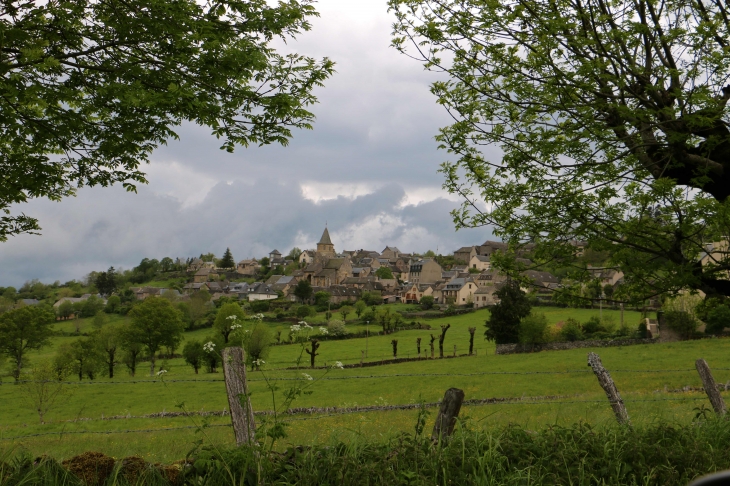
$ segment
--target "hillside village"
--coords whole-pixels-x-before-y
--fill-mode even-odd
[[[490,241],[456,250],[447,265],[440,264],[436,255],[421,256],[403,252],[396,247],[387,246],[380,251],[362,249],[337,251],[330,236],[329,229],[325,228],[316,248],[302,251],[295,260],[284,257],[276,248],[263,260],[247,259],[239,261],[234,269],[220,268],[213,262],[197,258],[186,263],[190,280],[180,291],[187,296],[204,290],[210,293],[213,301],[223,297],[234,297],[240,300],[255,301],[283,298],[293,302],[301,300],[293,293],[299,281],[306,281],[312,286],[312,294],[323,291],[328,293],[333,304],[359,300],[363,292],[378,295],[384,303],[417,303],[427,296],[433,297],[435,303],[480,308],[495,304],[497,300],[495,294],[506,277],[492,268],[490,258],[493,253],[508,248],[505,243]],[[534,285],[523,290],[534,294],[537,298],[550,299],[551,291],[559,286],[559,279],[549,272],[529,270],[524,273]],[[138,299],[178,290],[152,287],[133,287],[133,291]],[[600,274],[602,284],[619,285],[622,274],[611,269]],[[267,268],[275,273],[264,280],[256,280]],[[578,251],[582,251],[582,245],[577,245]],[[250,280],[241,282],[241,277]]]

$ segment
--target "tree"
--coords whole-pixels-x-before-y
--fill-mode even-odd
[[[296,316],[301,319],[314,315],[316,312],[312,307],[305,305],[300,305],[296,310]]]
[[[260,361],[267,358],[273,338],[272,332],[267,325],[260,322],[256,322],[250,331],[243,334],[242,344],[246,352],[246,362],[251,366],[252,370],[260,367]]]
[[[432,309],[435,303],[435,300],[433,296],[423,296],[420,301],[421,308],[424,310],[428,310]]]
[[[390,309],[384,305],[376,314],[376,318],[382,326],[383,332],[385,334],[387,334],[390,326],[391,318]]]
[[[608,253],[606,265],[624,272],[624,286],[613,298],[633,303],[661,293],[675,294],[686,288],[702,290],[707,296],[730,295],[730,255],[723,247],[701,260],[708,242],[724,241],[730,233],[730,138],[727,103],[730,98],[727,57],[730,29],[725,2],[720,0],[682,1],[657,4],[648,0],[605,2],[598,0],[512,0],[501,2],[442,0],[389,0],[389,5],[396,15],[393,44],[402,51],[419,57],[430,68],[446,74],[432,85],[432,91],[455,121],[439,131],[440,146],[456,158],[442,165],[446,190],[464,196],[464,205],[452,213],[457,227],[493,225],[495,235],[510,243],[512,257],[523,243],[532,243],[533,262],[555,262],[567,267],[580,262],[573,241],[586,241],[588,250]],[[525,268],[512,258],[499,258],[491,263],[516,277]],[[585,265],[576,265],[569,275],[573,281],[589,281],[592,274]],[[560,292],[577,293],[581,285],[565,286]]]
[[[542,314],[531,313],[531,314],[522,319],[519,326],[518,338],[520,343],[528,345],[532,347],[546,342],[546,335],[548,327],[548,322],[546,316]]]
[[[190,364],[194,369],[196,375],[203,364],[205,357],[205,352],[202,341],[197,340],[187,341],[183,349],[183,357],[186,363]]]
[[[108,321],[106,314],[103,312],[98,312],[92,319],[92,327],[97,330],[101,329]]]
[[[119,311],[121,304],[121,300],[119,296],[115,295],[108,296],[106,307],[105,305],[104,311],[108,313],[116,313]]]
[[[245,319],[245,313],[241,307],[235,303],[226,303],[219,309],[214,322],[214,328],[224,337],[224,343],[228,343],[230,334],[238,327],[241,327]]]
[[[235,261],[229,248],[226,249],[222,258],[219,265],[222,268],[228,269],[232,269],[236,267]]]
[[[164,346],[174,346],[182,338],[183,326],[179,311],[168,300],[157,297],[149,297],[140,304],[134,307],[129,313],[131,321],[127,330],[127,340],[143,345],[150,354],[151,363],[150,370],[150,375],[154,374],[156,358],[155,354]]]
[[[331,293],[324,291],[319,291],[314,294],[314,300],[315,306],[319,307],[323,307],[328,305],[330,301],[331,297]]]
[[[295,262],[297,262],[302,254],[302,250],[297,247],[293,247],[288,254],[286,258]]]
[[[144,347],[142,344],[129,339],[128,328],[122,330],[122,340],[121,344],[124,351],[123,360],[129,371],[131,376],[134,377],[136,373],[137,362],[143,351]]]
[[[103,366],[104,358],[101,353],[96,342],[91,338],[79,338],[69,344],[64,344],[59,347],[56,360],[57,363],[68,363],[70,367],[70,371],[74,373],[78,376],[80,382],[85,374],[90,380],[94,379],[98,370]]]
[[[21,394],[29,405],[38,413],[41,425],[45,423],[45,418],[49,412],[60,400],[69,395],[69,387],[62,383],[66,376],[66,370],[62,370],[60,374],[51,362],[43,362],[33,367],[28,377],[28,380],[21,384]]]
[[[342,317],[343,322],[346,322],[347,316],[352,313],[352,307],[345,305],[346,306],[342,306],[339,310],[339,312]]]
[[[447,332],[451,325],[449,324],[445,324],[447,325],[441,325],[441,333],[439,337],[439,354],[440,358],[444,358],[444,354],[443,349],[445,338],[446,332]]]
[[[394,277],[390,268],[385,266],[381,266],[376,270],[375,274],[378,278],[383,279],[393,279]]]
[[[164,258],[160,260],[160,267],[163,272],[168,272],[172,270],[173,270],[175,264],[171,257],[164,257]]]
[[[98,273],[94,281],[94,285],[95,284],[99,292],[103,295],[108,296],[115,292],[117,288],[117,276],[114,267],[110,267],[106,272],[102,272]]]
[[[80,311],[80,315],[83,317],[93,317],[104,309],[105,305],[102,299],[101,299],[95,295],[91,295],[82,303]]]
[[[49,326],[55,321],[55,316],[50,307],[43,305],[35,306],[25,306],[12,310],[0,315],[0,353],[8,356],[12,361],[14,365],[12,373],[15,380],[19,381],[22,368],[27,362],[27,351],[37,350],[49,344],[52,331]]]
[[[696,331],[698,323],[694,316],[691,313],[683,311],[673,310],[664,313],[665,322],[668,327],[678,333],[682,339],[690,339]]]
[[[321,61],[295,54],[279,54],[271,43],[276,39],[285,41],[310,28],[309,19],[318,15],[308,0],[270,5],[265,0],[208,2],[153,0],[109,3],[84,0],[77,2],[14,2],[3,9],[2,91],[6,94],[0,103],[1,122],[5,136],[0,143],[0,173],[5,174],[0,210],[8,214],[10,205],[40,196],[56,200],[74,194],[77,187],[122,183],[127,190],[135,191],[135,184],[147,182],[139,167],[156,147],[177,135],[174,128],[187,120],[210,128],[214,136],[223,139],[222,147],[231,153],[236,145],[288,143],[294,129],[311,128],[314,116],[306,109],[317,101],[313,93],[333,71],[333,63],[326,58]],[[0,237],[39,230],[36,219],[24,215],[0,217]]]
[[[312,287],[309,281],[305,279],[298,281],[293,291],[294,295],[298,298],[303,302],[311,298],[313,292]]]
[[[114,375],[114,368],[116,364],[116,358],[118,349],[122,346],[123,338],[123,327],[117,324],[110,324],[101,328],[94,336],[97,345],[104,357],[104,360],[108,370],[108,377],[111,379]]]
[[[72,315],[74,311],[73,303],[69,300],[65,300],[58,306],[57,310],[57,314],[60,318],[64,319],[68,319]]]
[[[705,332],[709,334],[719,334],[723,332],[724,328],[730,327],[730,309],[726,304],[721,304],[708,311],[706,321],[706,327]]]
[[[359,319],[367,307],[367,304],[362,300],[357,300],[355,304],[355,312],[358,318]]]
[[[498,344],[502,344],[515,343],[519,342],[519,329],[520,321],[530,314],[531,306],[525,293],[522,291],[518,282],[514,280],[508,280],[504,284],[495,294],[500,301],[491,308],[490,316],[486,323],[485,337],[489,340],[493,340]]]

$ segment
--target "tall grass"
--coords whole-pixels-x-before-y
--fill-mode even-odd
[[[684,426],[662,423],[636,428],[614,426],[597,428],[584,424],[563,427],[553,426],[534,432],[514,425],[488,431],[463,422],[451,440],[439,446],[420,434],[398,434],[379,440],[366,439],[354,433],[349,439],[320,446],[288,448],[284,453],[269,453],[253,448],[200,449],[180,466],[180,473],[170,477],[163,466],[148,466],[155,474],[138,475],[132,484],[124,472],[123,461],[118,461],[113,473],[99,485],[140,485],[182,484],[211,485],[233,484],[242,485],[452,485],[686,485],[696,477],[730,467],[730,425],[729,421],[712,419]],[[0,462],[0,485],[71,485],[79,482],[52,459],[33,460],[20,454],[11,461]]]

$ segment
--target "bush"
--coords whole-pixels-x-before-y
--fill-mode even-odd
[[[420,305],[423,310],[428,310],[432,309],[435,303],[435,300],[433,296],[423,296],[420,301]]]
[[[265,300],[250,301],[250,308],[253,313],[259,313],[268,312],[270,308],[270,303]]]
[[[688,339],[692,337],[697,329],[698,323],[696,319],[692,315],[687,312],[681,311],[668,311],[664,313],[665,321],[668,327],[676,332],[684,339]]]
[[[568,318],[563,326],[560,333],[563,340],[571,342],[582,340],[585,338],[580,324],[576,319]]]
[[[203,342],[196,340],[186,342],[182,352],[184,360],[194,368],[195,374],[198,374],[199,369],[201,368],[206,358],[206,353],[203,347]]]
[[[307,317],[312,316],[316,314],[316,311],[311,307],[307,305],[300,305],[296,310],[296,316],[301,319],[303,319]]]
[[[642,319],[638,326],[637,333],[639,338],[641,339],[645,339],[649,337],[648,334],[648,329],[646,323],[646,321]]]
[[[329,322],[327,326],[329,335],[337,337],[344,336],[348,333],[344,322],[338,319],[334,319]]]
[[[533,312],[529,315],[521,320],[519,326],[518,337],[520,343],[530,345],[532,346],[545,343],[547,339],[547,334],[548,324],[546,316],[543,314],[537,314]]]
[[[724,328],[730,327],[730,308],[726,305],[722,304],[713,308],[707,312],[705,333],[710,334],[719,334],[723,332]]]
[[[593,316],[586,321],[582,326],[584,333],[589,335],[598,332],[605,332],[606,330],[602,325],[600,320],[597,316]]]
[[[268,356],[269,350],[273,340],[273,335],[269,327],[265,324],[261,323],[256,323],[251,331],[243,333],[242,344],[246,352],[246,363],[253,369],[258,366],[254,363],[258,360],[265,360]]]

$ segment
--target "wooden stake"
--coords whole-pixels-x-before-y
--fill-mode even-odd
[[[702,381],[704,389],[711,403],[716,414],[723,416],[728,412],[724,401],[718,389],[707,362],[703,359],[698,359],[696,362],[696,368]]]
[[[452,435],[460,409],[465,396],[463,390],[455,388],[451,388],[446,391],[443,399],[441,402],[439,410],[433,430],[431,438],[434,442],[442,441]]]
[[[227,347],[222,352],[224,376],[232,422],[237,446],[254,443],[255,438],[255,422],[246,380],[245,361],[245,351],[240,347]]]
[[[617,420],[621,424],[626,424],[630,425],[630,420],[627,411],[619,393],[609,373],[603,366],[600,357],[596,354],[592,352],[588,354],[588,365],[591,366],[594,373],[605,392],[613,410]]]

